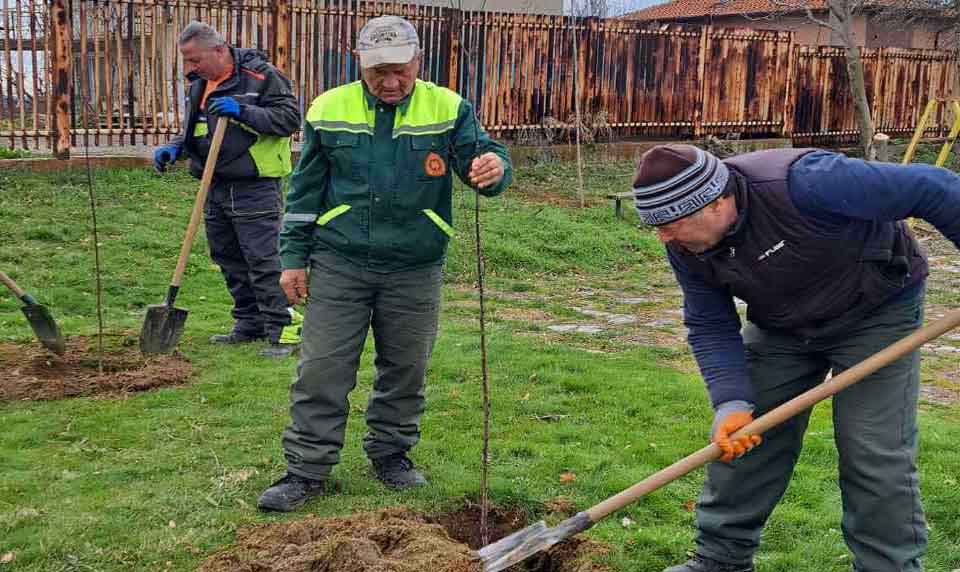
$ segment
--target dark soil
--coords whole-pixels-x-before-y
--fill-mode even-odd
[[[84,396],[106,396],[115,397],[156,388],[183,384],[191,375],[192,365],[179,354],[145,357],[140,354],[135,336],[111,336],[106,338],[102,359],[102,371],[95,338],[75,337],[67,339],[67,349],[63,357],[50,353],[38,344],[0,343],[0,401],[29,400],[53,400]]]
[[[471,503],[457,511],[427,516],[428,521],[442,526],[453,539],[468,546],[473,549],[478,549],[484,545],[480,528],[481,518],[481,505]],[[494,542],[519,530],[530,524],[529,518],[526,512],[517,508],[509,509],[497,507],[490,507],[488,514],[488,544]]]
[[[426,515],[404,508],[397,508],[339,518],[322,519],[311,516],[296,521],[256,526],[239,530],[235,545],[208,558],[199,568],[200,572],[482,572],[482,565],[473,551],[481,546],[479,525],[480,511],[477,505],[469,505],[449,514]],[[510,569],[514,572],[600,572],[601,568],[590,561],[589,555],[603,552],[599,545],[572,538]],[[493,542],[528,525],[527,513],[518,509],[492,508],[488,516],[489,541]]]

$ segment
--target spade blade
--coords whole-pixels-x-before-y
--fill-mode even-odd
[[[64,339],[56,322],[48,311],[44,306],[37,304],[29,304],[22,307],[22,311],[28,320],[35,334],[41,343],[49,350],[59,355],[63,355],[65,351],[66,347]]]
[[[143,354],[170,354],[175,349],[184,330],[188,311],[165,304],[149,305],[141,332],[139,341],[140,349]]]

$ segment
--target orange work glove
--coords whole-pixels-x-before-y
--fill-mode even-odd
[[[720,460],[727,463],[751,450],[762,442],[762,438],[758,435],[745,435],[732,440],[730,436],[738,430],[753,421],[752,412],[742,411],[733,411],[719,419],[715,426],[711,441],[720,447],[723,453]]]

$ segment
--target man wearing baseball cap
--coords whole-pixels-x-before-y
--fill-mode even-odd
[[[922,322],[927,260],[903,218],[924,218],[960,247],[960,176],[933,166],[866,162],[823,150],[783,149],[748,153],[724,161],[690,145],[665,145],[653,148],[640,159],[634,182],[635,206],[642,221],[656,228],[684,295],[684,318],[690,342],[715,410],[711,439],[723,450],[722,462],[710,464],[697,508],[697,551],[689,561],[664,572],[750,572],[763,526],[786,489],[800,452],[809,410],[760,436],[729,437],[754,418],[823,382],[829,371],[837,374],[915,330]],[[919,355],[915,351],[833,397],[833,418],[843,505],[842,530],[857,572],[918,572],[928,538],[919,493],[916,462]],[[743,331],[733,298],[747,302],[746,321]]]
[[[424,377],[437,333],[442,271],[448,241],[453,238],[452,173],[487,197],[503,193],[513,177],[506,147],[492,140],[479,125],[470,103],[451,90],[417,79],[422,57],[416,30],[408,21],[394,15],[371,19],[360,32],[357,46],[362,80],[327,91],[314,100],[306,116],[304,149],[291,179],[281,238],[282,286],[291,304],[307,302],[297,378],[291,390],[290,422],[282,438],[288,473],[262,493],[258,503],[262,510],[291,511],[331,489],[329,478],[343,446],[348,412],[348,395],[356,384],[357,371],[368,330],[373,330],[376,376],[366,411],[367,432],[363,445],[377,479],[393,490],[427,484],[407,453],[420,439],[420,418],[424,408]]]

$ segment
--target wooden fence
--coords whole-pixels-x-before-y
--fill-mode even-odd
[[[913,132],[928,101],[952,92],[957,72],[957,61],[952,54],[939,51],[881,48],[863,50],[866,90],[873,118],[878,131],[894,135],[908,135]],[[796,138],[809,139],[826,139],[849,138],[858,134],[843,51],[839,48],[799,46],[794,59],[796,65],[793,120],[786,130]],[[941,135],[949,126],[945,105],[937,110],[936,122],[928,132]]]
[[[418,28],[424,50],[422,78],[452,87],[474,102],[486,129],[505,137],[574,128],[575,97],[587,121],[618,137],[672,137],[730,133],[789,136],[822,142],[856,134],[843,54],[839,49],[795,45],[791,32],[738,33],[704,27],[678,31],[649,30],[631,21],[466,11],[374,1],[318,0],[71,0],[0,0],[0,145],[23,148],[51,148],[66,156],[72,146],[156,145],[181,129],[184,85],[175,37],[191,19],[215,25],[233,45],[261,49],[290,76],[302,107],[325,90],[359,77],[352,49],[359,29],[370,17],[384,13],[404,14]],[[882,49],[865,51],[867,89],[879,129],[893,133],[911,132],[928,98],[944,95],[952,86],[958,62],[945,52]],[[930,133],[943,133],[947,119],[939,116]]]

